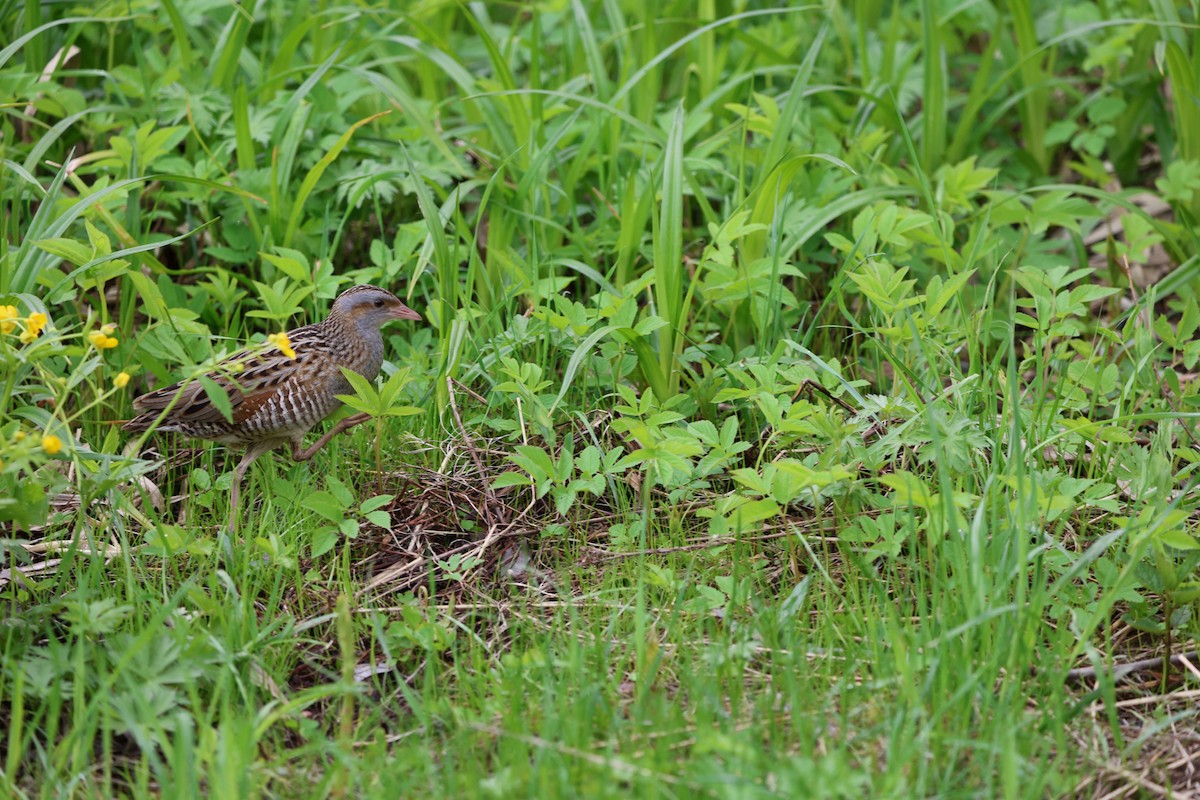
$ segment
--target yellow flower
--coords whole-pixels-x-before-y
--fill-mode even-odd
[[[116,347],[119,342],[115,337],[109,336],[101,329],[100,331],[93,331],[88,334],[89,341],[99,350],[110,349]]]
[[[122,389],[126,387],[132,377],[128,373],[123,371],[113,378],[113,383],[116,389]]]
[[[20,337],[22,343],[27,344],[33,341],[37,338],[48,322],[48,318],[46,314],[39,312],[34,312],[27,318],[24,331]]]
[[[54,455],[61,451],[62,447],[62,442],[60,438],[52,434],[44,434],[41,440],[41,447],[48,455]]]
[[[13,321],[17,318],[18,312],[15,306],[11,305],[2,305],[0,308],[0,333],[7,334],[12,332],[16,326]]]
[[[288,336],[286,332],[282,332],[277,334],[269,334],[268,341],[275,346],[286,356],[292,360],[296,360],[296,354],[292,347]]]

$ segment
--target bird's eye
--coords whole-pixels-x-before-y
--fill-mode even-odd
[[[381,299],[376,299],[374,302],[374,306],[377,308],[382,308],[384,305],[384,301]]]

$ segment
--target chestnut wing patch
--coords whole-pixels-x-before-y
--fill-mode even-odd
[[[233,414],[233,421],[235,425],[241,425],[256,415],[278,393],[278,387],[274,387],[251,394],[244,394],[238,393],[238,402],[234,405]]]

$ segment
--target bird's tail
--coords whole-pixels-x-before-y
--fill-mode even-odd
[[[147,411],[142,413],[122,424],[122,430],[132,433],[143,433],[150,429],[158,419],[160,415],[159,410]]]

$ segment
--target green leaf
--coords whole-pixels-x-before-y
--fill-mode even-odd
[[[169,318],[170,312],[162,295],[157,285],[145,275],[137,270],[127,272],[127,277],[133,284],[140,302],[140,311],[153,320],[164,320]]]
[[[374,416],[382,416],[387,409],[373,383],[369,381],[362,375],[347,368],[342,368],[342,373],[356,393],[352,395],[336,395],[337,399],[356,410]]]
[[[723,516],[726,521],[733,524],[723,530],[722,533],[736,533],[748,531],[758,527],[761,522],[776,516],[782,511],[781,507],[770,498],[749,499],[737,504]]]
[[[1188,296],[1181,316],[1178,325],[1176,332],[1177,337],[1181,340],[1189,340],[1193,338],[1198,327],[1200,327],[1200,309],[1194,296]]]
[[[205,492],[212,488],[212,480],[209,472],[202,468],[192,470],[189,474],[190,481],[197,491]]]
[[[557,471],[554,461],[546,451],[539,447],[527,445],[519,445],[515,448],[516,452],[508,456],[508,459],[531,474],[534,479],[539,482],[554,477]]]
[[[1169,528],[1155,532],[1155,539],[1162,544],[1177,550],[1195,550],[1200,549],[1200,542],[1194,537],[1179,528]]]
[[[68,238],[50,238],[33,242],[35,246],[42,250],[72,263],[77,266],[81,266],[91,260],[93,253],[93,249],[78,241]]]
[[[667,325],[667,321],[661,317],[656,315],[652,315],[644,318],[637,323],[632,330],[639,336],[648,336],[655,331]]]
[[[226,390],[214,380],[206,375],[201,375],[196,378],[201,384],[206,395],[210,401],[228,422],[233,423],[233,413],[231,401]]]
[[[907,471],[899,470],[894,473],[879,477],[880,483],[894,489],[894,500],[900,505],[912,505],[929,510],[933,504],[933,498],[927,485],[916,475]]]
[[[354,505],[355,497],[353,491],[344,483],[340,480],[332,476],[327,478],[326,483],[329,490],[332,494],[339,502],[344,516],[345,510],[350,508]]]
[[[96,255],[103,256],[111,254],[112,250],[110,241],[108,237],[88,220],[85,218],[85,228],[87,232],[90,243]]]
[[[1131,443],[1137,440],[1126,430],[1116,426],[1106,426],[1097,429],[1094,436],[1097,441],[1101,441],[1113,443]]]
[[[417,415],[425,413],[427,409],[413,406],[391,406],[386,409],[383,415],[388,416],[397,417]]]
[[[301,501],[301,505],[317,514],[330,522],[339,523],[345,518],[344,504],[330,493],[326,491],[319,491],[306,495]]]
[[[298,251],[282,247],[276,247],[280,254],[262,252],[258,253],[263,259],[277,268],[293,280],[299,282],[307,282],[311,278],[309,268],[303,254]]]
[[[728,596],[714,587],[703,585],[696,585],[696,595],[689,599],[683,606],[685,610],[694,613],[705,613],[721,608],[728,602]]]
[[[359,509],[363,514],[367,514],[384,506],[391,502],[395,497],[395,495],[389,494],[380,494],[363,501]]]
[[[312,537],[311,554],[312,558],[318,558],[331,550],[338,540],[338,532],[336,528],[332,526],[326,526],[317,531]]]
[[[376,526],[381,528],[390,530],[391,526],[391,516],[389,512],[381,510],[377,510],[363,514],[364,518]]]
[[[14,503],[0,505],[0,518],[11,518],[17,528],[27,530],[45,524],[49,514],[49,502],[46,497],[45,490],[37,479],[24,479],[16,482],[12,496]]]
[[[975,274],[976,270],[972,269],[958,274],[949,279],[941,288],[936,297],[930,296],[927,301],[926,312],[932,317],[940,313],[951,299],[960,292],[970,278]]]
[[[564,516],[574,504],[577,496],[577,491],[570,487],[557,489],[553,492],[556,511],[560,516]]]
[[[516,486],[529,486],[533,485],[533,481],[526,473],[517,471],[513,471],[500,474],[493,482],[491,488],[494,489]]]
[[[1200,583],[1192,582],[1181,582],[1170,594],[1174,603],[1181,604],[1192,603],[1200,599]]]

